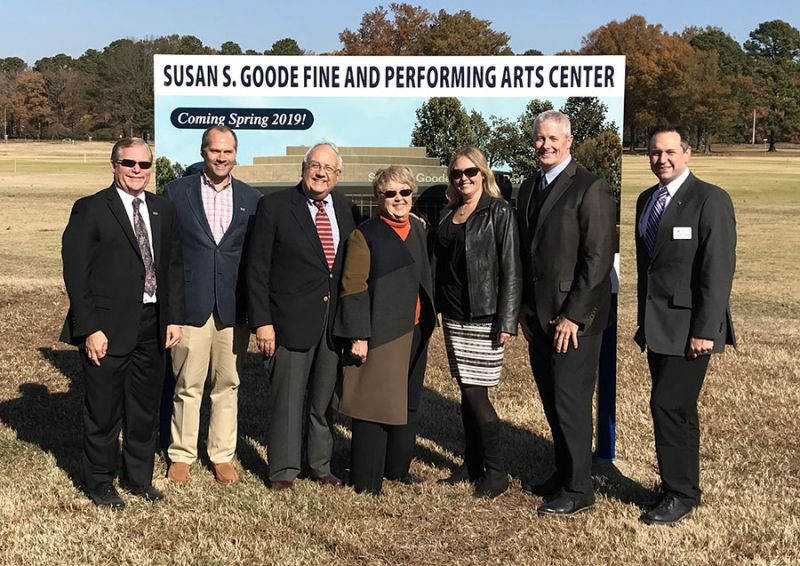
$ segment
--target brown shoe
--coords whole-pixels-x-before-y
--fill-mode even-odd
[[[275,491],[279,491],[290,490],[293,488],[293,480],[275,480],[271,482],[271,489]]]
[[[182,462],[173,462],[169,467],[167,477],[175,483],[180,486],[186,485],[188,483],[190,474],[190,465]]]
[[[217,482],[223,484],[230,484],[238,482],[238,474],[235,468],[231,462],[214,464],[214,473]]]

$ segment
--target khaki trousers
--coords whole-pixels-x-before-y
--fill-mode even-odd
[[[169,461],[191,464],[197,459],[200,412],[206,378],[210,379],[210,393],[211,407],[207,447],[208,456],[212,463],[225,463],[233,460],[236,448],[239,376],[248,346],[249,332],[246,325],[224,326],[215,312],[203,326],[183,326],[181,342],[171,350],[172,367],[176,382],[173,400],[173,414],[171,424],[171,443],[168,450]]]

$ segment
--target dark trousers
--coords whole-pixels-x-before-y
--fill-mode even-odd
[[[383,477],[398,481],[408,473],[415,445],[418,419],[417,411],[408,411],[407,425],[389,425],[356,419],[352,419],[351,464],[350,479],[354,489],[358,492],[380,495]]]
[[[709,362],[711,356],[702,356],[692,359],[648,352],[648,362],[652,379],[652,388],[650,404],[653,420],[656,451],[663,491],[674,494],[688,504],[694,506],[700,503],[701,491],[699,485],[700,466],[699,461],[699,445],[700,439],[697,403]]]
[[[339,357],[328,344],[325,329],[328,321],[326,316],[319,341],[315,346],[305,351],[291,350],[279,345],[273,357],[267,360],[266,365],[270,380],[270,423],[268,438],[269,481],[292,481],[300,474],[303,457],[303,433],[306,428],[305,448],[307,464],[311,475],[318,478],[331,474],[330,462],[334,445],[332,432],[330,407],[339,371]]]
[[[421,331],[417,325],[414,331],[410,359],[409,392],[408,400],[407,421],[405,425],[390,425],[352,418],[351,462],[350,481],[356,491],[377,495],[381,493],[383,477],[400,481],[408,472],[413,456],[418,425],[418,416],[417,409],[422,390],[427,358],[427,343],[422,343]]]
[[[594,500],[591,476],[592,448],[592,400],[597,373],[602,334],[578,337],[579,346],[576,350],[571,344],[566,354],[555,353],[552,333],[545,333],[533,317],[529,322],[535,336],[529,343],[529,356],[534,377],[553,438],[556,472],[562,483],[562,490],[570,497]]]
[[[119,435],[122,430],[122,479],[133,485],[146,486],[151,485],[157,437],[158,411],[164,373],[164,355],[158,329],[156,305],[144,305],[141,317],[137,345],[133,351],[123,356],[106,355],[97,367],[90,363],[82,347],[81,351],[86,381],[83,417],[84,423],[84,451],[82,465],[83,479],[89,491],[95,490],[100,484],[113,481],[119,449]]]

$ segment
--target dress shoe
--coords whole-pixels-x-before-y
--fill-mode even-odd
[[[393,480],[406,485],[416,485],[424,483],[424,480],[418,476],[409,472],[404,475],[400,478]]]
[[[683,501],[673,494],[667,493],[657,506],[646,513],[642,517],[642,521],[651,525],[673,525],[691,516],[693,511],[693,507]]]
[[[547,499],[551,498],[559,493],[562,487],[562,483],[558,475],[555,473],[542,483],[536,484],[528,482],[523,482],[521,487],[522,491],[528,495],[543,497]]]
[[[134,485],[128,485],[124,487],[130,493],[135,496],[143,499],[146,501],[154,503],[164,500],[164,494],[151,485],[146,486]]]
[[[190,474],[190,465],[182,462],[173,462],[169,467],[167,476],[171,481],[180,486],[184,486],[188,483]]]
[[[275,491],[291,490],[293,487],[293,480],[275,480],[271,482],[271,489]]]
[[[99,507],[111,509],[113,511],[119,511],[125,508],[125,504],[112,483],[103,483],[89,493],[91,500]]]
[[[543,516],[547,515],[564,516],[571,516],[588,510],[592,508],[594,504],[593,499],[583,498],[574,498],[562,493],[558,496],[543,503],[537,510],[538,515]]]
[[[326,485],[334,487],[343,487],[343,482],[338,478],[332,474],[328,474],[318,478],[314,478],[314,481],[323,485]]]
[[[214,473],[216,481],[221,484],[232,484],[237,482],[239,478],[235,468],[231,462],[214,464]]]

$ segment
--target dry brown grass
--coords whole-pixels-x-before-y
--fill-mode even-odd
[[[643,157],[625,157],[622,238],[623,255],[618,388],[618,460],[596,467],[598,503],[593,512],[569,521],[536,518],[537,500],[519,492],[519,478],[544,479],[551,464],[550,441],[521,340],[516,340],[508,353],[505,376],[494,397],[505,426],[506,453],[515,488],[493,502],[473,500],[466,486],[444,488],[433,483],[459,462],[460,436],[456,389],[447,372],[439,334],[434,339],[414,472],[428,481],[416,487],[388,484],[380,500],[301,481],[292,493],[274,493],[266,490],[265,437],[267,423],[264,375],[256,355],[250,354],[242,384],[239,455],[243,471],[240,485],[219,487],[203,465],[195,465],[191,483],[183,490],[166,483],[164,463],[158,459],[155,484],[166,491],[169,500],[154,507],[125,496],[130,506],[118,515],[96,509],[76,487],[80,446],[82,382],[76,352],[56,340],[67,301],[60,281],[59,238],[73,200],[107,184],[106,144],[0,146],[0,297],[0,530],[0,564],[196,563],[201,564],[385,564],[393,563],[536,564],[793,564],[800,561],[800,440],[800,373],[798,369],[800,289],[795,270],[800,261],[800,200],[794,192],[800,184],[800,158],[749,156],[693,159],[693,169],[702,177],[728,188],[734,198],[739,222],[739,261],[732,304],[740,342],[739,350],[714,358],[701,401],[704,504],[691,520],[673,528],[652,528],[639,523],[640,510],[632,501],[648,493],[657,482],[645,360],[633,345],[635,275],[632,254],[632,216],[636,193],[653,182]],[[334,471],[342,474],[347,464],[348,433],[344,422],[338,424]],[[17,158],[17,174],[8,164]]]

